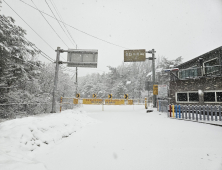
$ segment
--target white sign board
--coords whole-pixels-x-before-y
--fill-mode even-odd
[[[92,67],[97,68],[97,62],[98,54],[98,50],[68,50],[67,61],[67,66],[70,67]]]
[[[164,98],[168,97],[168,90],[166,89],[168,89],[167,86],[168,85],[158,85],[158,98]]]

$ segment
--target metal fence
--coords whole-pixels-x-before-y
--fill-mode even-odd
[[[199,121],[222,121],[222,119],[221,106],[203,105],[180,105],[168,105],[168,102],[166,101],[160,101],[162,100],[158,101],[158,111],[168,113],[168,117],[170,117],[178,119],[183,119]]]
[[[168,112],[168,101],[166,100],[157,100],[157,110],[161,112]]]
[[[221,110],[221,106],[211,106],[213,105],[207,106],[197,106],[191,105],[193,106],[187,105],[169,105],[169,117],[179,118],[184,119],[196,120],[196,121],[200,120],[207,121],[222,121]]]
[[[6,119],[7,118],[11,119],[15,118],[22,117],[30,115],[34,115],[42,113],[49,113],[51,111],[52,105],[51,103],[8,103],[6,104],[0,104],[0,118]],[[58,111],[59,109],[59,105],[57,109]]]

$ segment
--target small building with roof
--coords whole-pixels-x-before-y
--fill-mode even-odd
[[[215,105],[222,105],[222,66],[221,68],[222,62],[222,46],[217,48],[199,56],[183,63],[177,66],[178,70],[174,71],[170,71],[169,94],[169,100],[170,104],[201,105],[208,105],[206,104]]]

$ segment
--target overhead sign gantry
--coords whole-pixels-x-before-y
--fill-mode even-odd
[[[52,113],[56,113],[56,105],[55,96],[55,92],[57,89],[58,80],[59,64],[67,64],[68,67],[76,67],[77,70],[77,67],[86,67],[97,68],[97,62],[98,54],[98,50],[94,50],[84,49],[85,50],[77,49],[72,49],[64,50],[59,48],[61,47],[57,47],[56,53],[57,51],[56,60],[55,76],[54,83],[53,91],[52,108]],[[64,53],[62,52],[66,52],[68,53],[67,58],[67,62],[60,61],[60,53]],[[77,88],[76,91],[76,95],[77,99],[80,95],[78,97],[77,96]],[[76,75],[76,81],[77,79],[77,73]],[[77,84],[77,81],[76,82]]]
[[[154,49],[147,51],[144,49],[135,49],[131,50],[124,50],[124,62],[141,62],[147,60],[145,59],[152,60],[152,68],[153,86],[155,83],[155,58],[156,60],[155,56],[155,52],[156,52]],[[156,93],[153,93],[153,107],[156,107]],[[152,55],[152,57],[150,57],[146,58],[146,53],[151,53]],[[156,91],[155,88],[153,91],[157,92]]]
[[[67,58],[67,66],[70,67],[86,67],[97,68],[97,62],[98,54],[98,50],[84,50],[70,49],[66,51],[68,53]]]

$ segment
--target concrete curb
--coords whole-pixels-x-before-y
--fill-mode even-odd
[[[206,124],[217,126],[218,126],[222,127],[222,121],[216,121],[212,122],[204,121],[199,121],[187,119],[180,119],[182,118],[178,119],[180,118],[176,119],[178,118],[169,117],[168,118],[177,120],[181,120],[194,122]]]

